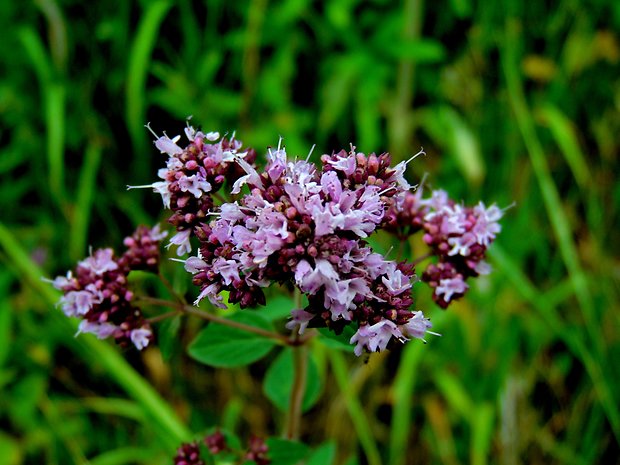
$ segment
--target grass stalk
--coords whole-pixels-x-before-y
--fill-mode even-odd
[[[132,140],[134,150],[133,159],[133,173],[146,173],[148,165],[145,152],[146,146],[146,132],[144,128],[146,116],[146,82],[150,67],[151,55],[155,45],[159,29],[172,3],[167,0],[157,0],[145,4],[146,8],[138,25],[136,33],[130,48],[127,60],[128,64],[126,87],[126,117],[128,129]]]
[[[102,146],[96,141],[92,141],[87,147],[85,153],[83,162],[80,171],[76,196],[77,200],[73,214],[73,222],[71,232],[71,237],[69,243],[69,251],[71,259],[75,261],[79,259],[85,252],[95,187],[97,186],[96,180],[102,156]]]
[[[308,351],[306,345],[297,345],[292,347],[292,351],[294,372],[293,384],[292,385],[286,424],[286,431],[285,435],[288,440],[298,440],[300,435],[303,401],[306,388],[308,363]]]
[[[334,350],[329,355],[332,368],[345,405],[354,427],[360,444],[365,454],[368,465],[381,465],[382,463],[378,447],[374,439],[371,427],[360,400],[357,395],[352,395],[349,389],[349,374],[345,359],[341,352]]]

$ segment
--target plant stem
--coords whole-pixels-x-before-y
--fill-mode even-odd
[[[187,302],[184,296],[176,292],[176,291],[170,282],[160,271],[157,275],[166,288],[171,294],[174,298],[175,298],[181,303],[185,305],[187,304]]]
[[[291,390],[286,426],[285,437],[290,440],[299,440],[303,402],[306,386],[308,355],[306,345],[292,346],[294,374],[293,384]]]
[[[295,440],[299,438],[304,394],[305,396],[308,358],[306,343],[309,339],[313,337],[313,334],[307,334],[305,338],[300,336],[298,328],[294,328],[287,343],[291,346],[293,361],[294,376],[290,396],[285,428],[284,437],[290,440]],[[301,308],[301,293],[299,289],[295,289],[294,296],[294,304],[295,308]]]
[[[152,324],[166,319],[172,317],[179,315],[181,312],[177,310],[172,310],[174,311],[167,312],[147,319],[148,324]]]
[[[417,265],[427,259],[433,256],[433,253],[427,253],[413,260],[412,259],[412,264],[415,265]]]
[[[136,299],[149,304],[158,305],[173,308],[177,310],[176,312],[170,312],[165,315],[169,316],[181,312],[181,313],[193,315],[205,320],[259,335],[267,338],[274,339],[283,344],[289,344],[289,339],[285,336],[260,328],[249,325],[211,314],[188,305],[162,299],[154,298],[146,296],[142,296]]]

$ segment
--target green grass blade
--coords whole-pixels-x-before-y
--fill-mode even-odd
[[[77,198],[72,220],[71,239],[69,243],[69,252],[72,260],[76,261],[85,254],[88,231],[88,226],[90,221],[92,204],[96,185],[96,180],[101,160],[102,152],[102,148],[99,143],[93,141],[87,147],[79,176],[76,199]]]
[[[56,79],[47,50],[36,32],[30,28],[22,28],[19,32],[19,37],[39,81],[41,96],[44,103],[44,108],[46,132],[46,147],[49,171],[49,183],[51,192],[59,207],[62,207],[65,198],[64,173],[65,118],[65,106],[66,94],[64,84]]]
[[[160,0],[147,3],[146,9],[139,24],[127,58],[128,62],[128,71],[126,85],[126,118],[129,132],[132,139],[134,150],[133,158],[134,162],[134,173],[145,173],[147,165],[145,162],[146,134],[144,127],[146,115],[146,104],[145,87],[150,65],[151,54],[155,45],[159,28],[172,4],[166,0]]]
[[[538,310],[538,314],[544,319],[554,333],[565,342],[573,355],[582,362],[592,381],[593,388],[596,392],[607,417],[612,427],[616,439],[620,441],[620,431],[618,427],[620,423],[620,413],[611,386],[615,385],[611,376],[605,375],[605,366],[591,354],[590,346],[585,344],[581,333],[576,329],[567,327],[560,317],[552,302],[548,301],[532,284],[518,266],[502,249],[497,243],[489,250],[489,254],[507,277],[530,305]]]
[[[47,138],[47,149],[49,168],[49,177],[50,189],[52,193],[56,198],[59,206],[63,206],[65,199],[65,165],[64,161],[65,139],[65,126],[66,90],[64,84],[60,82],[53,82],[44,86],[45,98],[45,114]]]
[[[583,190],[588,186],[591,180],[588,166],[584,155],[580,148],[580,145],[571,122],[554,104],[547,103],[536,111],[536,115],[548,125],[550,131],[562,153],[576,180],[579,186]]]
[[[605,355],[593,304],[591,292],[572,239],[572,233],[557,189],[551,176],[541,143],[537,135],[531,115],[526,102],[517,66],[516,45],[519,39],[517,25],[509,22],[507,30],[508,35],[501,50],[501,62],[506,82],[510,104],[530,158],[553,230],[559,245],[561,255],[575,290],[575,296],[579,304],[586,329],[590,340],[586,342],[569,332],[564,334],[565,339],[575,353],[584,363],[593,383],[596,392],[617,439],[620,440],[620,414],[617,400],[613,394],[611,377],[605,374],[608,369],[603,362]]]
[[[406,465],[406,454],[411,426],[411,411],[413,392],[417,377],[417,368],[419,365],[425,348],[423,344],[410,343],[405,346],[393,386],[393,402],[392,419],[390,431],[389,454],[389,465]]]
[[[575,289],[575,296],[579,302],[586,328],[591,339],[590,343],[596,348],[599,354],[603,353],[602,347],[598,333],[598,326],[592,300],[591,292],[584,272],[581,266],[576,248],[572,238],[572,232],[557,189],[551,176],[541,143],[536,132],[533,120],[525,98],[517,64],[516,47],[515,43],[519,40],[516,29],[516,24],[509,23],[507,38],[501,52],[501,62],[507,87],[510,104],[527,150],[542,194],[546,210],[559,246],[562,257]]]
[[[90,465],[123,465],[131,463],[154,463],[154,459],[153,452],[149,449],[134,447],[125,447],[106,452],[88,461]]]
[[[417,111],[421,117],[420,121],[426,131],[431,137],[437,146],[444,148],[449,155],[453,158],[457,166],[470,185],[480,185],[486,174],[486,167],[480,149],[480,145],[476,136],[461,115],[452,108],[446,105],[434,105]]]
[[[473,399],[468,395],[466,387],[463,384],[455,375],[444,369],[438,369],[434,375],[434,380],[437,387],[453,410],[462,416],[465,420],[470,420],[472,415],[475,410]]]
[[[29,27],[24,27],[18,31],[19,38],[25,50],[26,54],[30,61],[30,63],[33,67],[40,84],[51,82],[53,74],[51,62],[48,54],[44,46],[39,37],[33,29]]]
[[[11,345],[13,339],[12,332],[13,323],[12,318],[13,317],[9,295],[9,289],[12,282],[12,277],[8,271],[4,269],[0,275],[0,369],[2,369],[8,357]]]
[[[349,391],[349,374],[344,356],[339,351],[333,350],[330,355],[331,364],[337,383],[358,437],[361,446],[366,456],[367,461],[369,465],[381,465],[381,459],[377,445],[374,439],[370,424],[365,414],[359,398]]]
[[[470,462],[473,465],[486,465],[488,462],[487,458],[490,456],[490,452],[492,441],[495,431],[495,411],[493,406],[488,403],[482,403],[477,405],[471,419],[472,434],[471,435]]]

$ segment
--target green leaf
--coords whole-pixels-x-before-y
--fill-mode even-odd
[[[235,328],[225,326],[218,324],[212,323],[201,331],[188,348],[189,355],[201,363],[216,367],[237,367],[250,364],[264,357],[276,343],[264,337]],[[272,325],[259,314],[248,311],[243,311],[228,318],[232,321],[240,322],[251,326],[267,330],[273,330]]]
[[[291,315],[291,310],[295,308],[295,305],[293,297],[289,295],[279,295],[275,297],[268,299],[267,304],[264,309],[261,309],[261,315],[270,321],[280,320]]]
[[[286,347],[278,356],[268,369],[264,381],[263,388],[266,395],[278,408],[284,411],[288,409],[294,375],[293,358],[292,349]],[[319,397],[322,386],[321,380],[316,365],[311,357],[309,357],[307,366],[306,379],[306,387],[303,400],[302,409],[304,412],[308,410],[315,404]]]
[[[268,456],[271,460],[271,465],[295,465],[305,458],[309,451],[309,447],[299,442],[275,438],[269,438],[266,442],[269,449]]]
[[[305,463],[305,465],[330,465],[334,462],[336,454],[336,446],[334,442],[327,442],[316,449],[308,458]]]

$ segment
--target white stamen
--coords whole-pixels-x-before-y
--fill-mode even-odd
[[[380,196],[387,192],[391,190],[396,189],[396,187],[395,186],[391,186],[379,192],[378,195]]]
[[[308,162],[316,146],[316,144],[313,144],[305,160],[307,162]]]
[[[150,126],[150,122],[143,127],[145,127],[153,134],[156,139],[159,139],[159,137]]]
[[[381,298],[380,298],[374,294],[370,293],[370,294],[365,295],[365,297],[374,299],[378,301],[379,302],[385,303],[387,301]]]
[[[153,185],[151,184],[149,185],[139,185],[135,186],[127,185],[127,190],[135,189],[146,188],[153,188]]]
[[[517,206],[516,201],[513,201],[512,203],[505,207],[501,209],[500,209],[503,213],[510,209]]]
[[[421,150],[406,161],[405,162],[405,166],[408,165],[408,164],[419,156],[422,155],[426,155],[426,154],[421,146]]]

